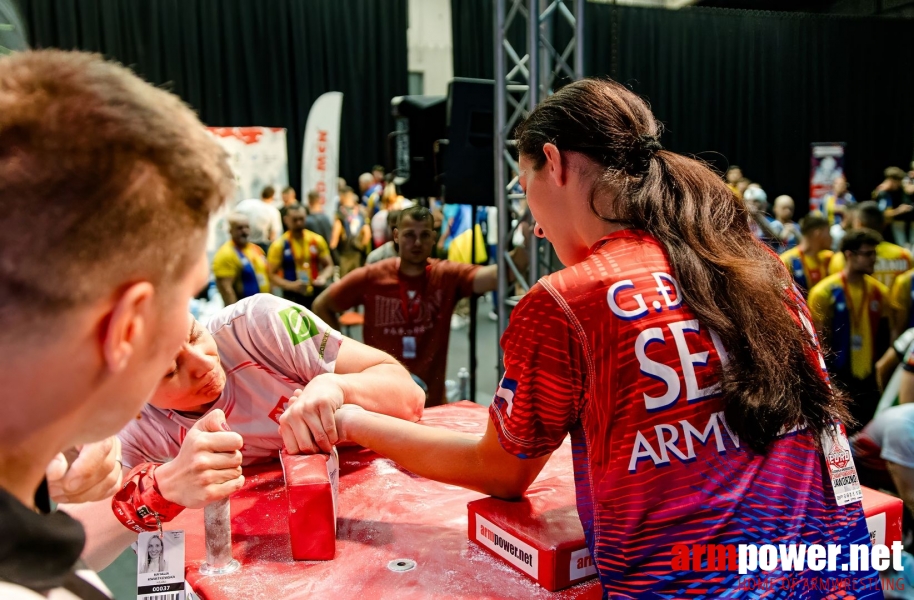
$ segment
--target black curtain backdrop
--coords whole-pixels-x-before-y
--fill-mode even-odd
[[[867,199],[888,165],[908,168],[914,146],[914,114],[910,104],[914,94],[914,44],[914,21],[696,8],[675,11],[588,3],[585,27],[585,68],[587,75],[610,76],[626,84],[649,101],[657,117],[667,126],[662,143],[674,151],[695,155],[722,169],[737,163],[748,177],[764,186],[771,202],[780,193],[796,198],[799,215],[807,211],[811,142],[847,142],[846,171],[857,199]],[[492,0],[453,0],[454,76],[492,77]]]
[[[407,0],[143,0],[19,0],[20,8],[28,27],[32,46],[96,51],[129,66],[146,79],[173,91],[198,111],[202,120],[210,126],[266,126],[287,128],[290,183],[305,197],[300,187],[302,146],[305,124],[313,101],[325,91],[341,91],[344,95],[341,128],[340,175],[356,188],[358,174],[387,159],[387,134],[394,129],[389,103],[394,96],[407,94]]]

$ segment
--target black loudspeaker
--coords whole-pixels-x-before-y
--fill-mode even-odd
[[[401,194],[408,198],[415,198],[441,195],[441,182],[438,177],[435,154],[435,143],[446,137],[446,98],[442,96],[398,96],[391,101],[392,111],[396,124],[397,131],[392,134],[393,150],[392,170],[395,182],[399,187]]]
[[[494,80],[456,78],[449,84],[448,107],[448,146],[444,161],[446,174],[446,202],[453,203],[490,206],[495,204],[494,159]]]

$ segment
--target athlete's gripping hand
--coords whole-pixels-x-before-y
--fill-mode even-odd
[[[121,487],[123,466],[120,462],[121,446],[117,437],[113,436],[104,440],[78,447],[57,455],[47,467],[46,476],[51,499],[57,503],[79,503],[96,501],[112,497]]]
[[[279,418],[279,430],[287,451],[291,454],[331,453],[333,447],[339,440],[334,415],[344,404],[344,393],[333,374],[323,374],[310,381],[303,390],[296,390],[293,394],[286,410]]]
[[[241,468],[243,439],[239,434],[229,430],[222,410],[216,409],[203,416],[188,432],[177,457],[172,461],[159,466],[154,473],[160,494],[168,501],[190,508],[198,508],[228,496],[241,488],[244,482]]]

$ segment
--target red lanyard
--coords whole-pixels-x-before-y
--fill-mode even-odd
[[[295,240],[292,235],[291,231],[287,233],[288,237],[289,243],[295,264],[297,268],[302,267],[304,263],[300,260],[295,248]],[[307,247],[306,236],[303,230],[301,241],[303,246],[307,252]]]
[[[398,258],[398,266],[397,273],[402,312],[407,325],[409,325],[413,318],[418,319],[421,309],[421,301],[427,289],[428,281],[430,279],[431,265],[426,265],[423,280],[421,291],[417,290],[413,298],[411,304],[408,293],[408,283],[403,280],[400,271],[400,262]]]
[[[308,261],[301,260],[295,250],[295,242],[290,231],[288,235],[289,244],[297,267],[304,267],[305,262],[314,263],[317,256],[314,252],[311,252],[311,247],[308,243],[306,231],[303,231],[301,240],[306,256],[308,256],[312,259]]]
[[[851,324],[852,330],[857,329],[857,334],[861,335],[860,329],[857,324],[862,324],[862,318],[866,311],[867,301],[867,287],[865,279],[863,282],[863,290],[862,301],[858,310],[854,310],[851,291],[845,273],[841,273],[843,287],[845,292],[845,299],[851,318]]]
[[[820,261],[815,269],[809,268],[804,252],[798,248],[798,252],[802,266],[808,278],[808,285],[811,287],[822,279],[822,262]]]

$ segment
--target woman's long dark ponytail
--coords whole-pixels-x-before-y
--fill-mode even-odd
[[[660,126],[644,101],[622,85],[608,80],[586,79],[567,85],[534,109],[516,132],[519,152],[531,159],[537,170],[544,163],[543,144],[552,142],[562,151],[580,152],[603,167],[591,196],[591,209],[602,219],[651,233],[666,249],[685,302],[696,314],[701,324],[717,332],[730,357],[720,376],[726,421],[731,430],[753,450],[763,453],[777,436],[797,426],[807,426],[817,437],[835,420],[849,421],[845,397],[824,380],[812,334],[798,324],[797,314],[803,314],[802,299],[792,293],[792,280],[776,255],[756,240],[749,228],[749,214],[742,201],[735,197],[717,174],[701,162],[660,148]],[[612,214],[602,214],[595,202],[614,195]]]

